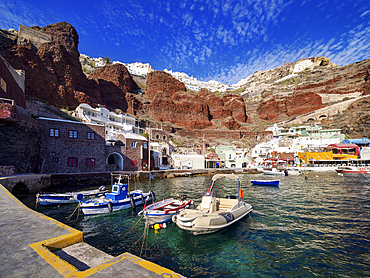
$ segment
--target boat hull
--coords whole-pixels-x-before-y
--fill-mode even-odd
[[[242,201],[241,201],[239,207],[231,211],[224,211],[226,212],[217,211],[213,213],[205,213],[200,210],[193,210],[187,209],[177,215],[173,216],[172,221],[180,228],[186,230],[190,232],[194,235],[198,235],[212,233],[216,232],[229,226],[236,222],[242,218],[248,215],[252,212],[252,206]]]
[[[36,198],[38,203],[43,206],[52,205],[67,204],[76,203],[87,197],[95,197],[101,195],[102,195],[107,191],[96,189],[98,190],[93,190],[76,192],[56,193],[37,193]]]
[[[114,212],[130,208],[132,208],[131,202],[130,198],[126,198],[122,200],[112,201],[114,200],[108,200],[104,198],[93,199],[85,202],[80,202],[80,208],[84,215],[93,215]],[[143,198],[140,194],[136,194],[133,199],[135,203],[135,207],[143,204],[143,200],[148,199],[147,201],[152,201],[151,193],[142,193]]]
[[[192,200],[176,200],[172,198],[162,200],[152,204],[146,207],[143,211],[139,212],[139,214],[143,213],[145,220],[148,225],[160,224],[172,221],[172,216],[189,207],[193,202]]]
[[[269,186],[278,187],[279,185],[280,180],[251,180],[252,185],[263,186]]]

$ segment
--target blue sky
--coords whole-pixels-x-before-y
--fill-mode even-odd
[[[0,4],[0,29],[18,28],[19,24],[42,27],[56,22],[65,21],[73,25],[79,34],[79,52],[94,57],[106,57],[126,63],[137,62],[150,63],[155,70],[170,70],[184,72],[202,81],[215,80],[229,84],[234,84],[258,70],[268,70],[299,59],[316,56],[324,56],[340,66],[370,58],[370,0],[343,1],[309,0],[292,1],[286,0],[187,0],[183,1],[163,0],[149,0],[69,1],[3,0]]]

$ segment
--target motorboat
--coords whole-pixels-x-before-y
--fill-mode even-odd
[[[171,221],[173,215],[178,214],[182,210],[189,208],[190,205],[193,204],[193,200],[186,200],[186,197],[182,196],[180,200],[172,198],[165,199],[154,203],[147,206],[141,211],[137,214],[139,215],[143,214],[144,218],[148,226],[152,225],[166,223]]]
[[[56,193],[38,192],[36,195],[36,203],[41,205],[44,206],[51,205],[68,204],[75,203],[79,202],[85,198],[90,198],[104,195],[107,191],[105,186],[100,186],[98,189],[85,191],[74,192]]]
[[[280,180],[251,180],[252,185],[267,186],[271,186],[278,187],[279,185]]]
[[[121,176],[118,177],[118,182],[113,184],[110,193],[107,193],[103,196],[82,201],[78,204],[81,210],[85,215],[92,215],[96,214],[109,213],[129,208],[136,208],[136,206],[140,205],[145,203],[145,200],[150,201],[152,200],[155,201],[155,193],[152,191],[145,193],[141,190],[135,190],[129,192],[128,177],[126,175],[127,183],[121,183]]]
[[[252,209],[251,205],[243,201],[243,192],[240,186],[240,181],[237,175],[233,174],[215,174],[212,178],[208,189],[203,192],[201,203],[197,207],[196,209],[186,209],[177,214],[172,217],[172,221],[180,228],[188,231],[195,235],[210,233],[213,233],[231,225],[237,221],[251,213]],[[228,196],[228,198],[216,198],[213,188],[216,181],[225,177],[237,181],[238,187],[238,197],[234,196]]]
[[[369,174],[370,172],[370,167],[366,167],[348,166],[338,166],[337,169],[335,169],[338,174]]]
[[[268,170],[264,169],[262,170],[263,174],[268,175],[281,175],[288,176],[288,172],[287,170],[281,171],[279,171],[275,168],[270,169],[272,170]]]

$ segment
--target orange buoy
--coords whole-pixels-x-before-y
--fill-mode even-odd
[[[243,190],[241,189],[239,189],[239,194],[240,198],[243,198],[244,197],[243,192]]]

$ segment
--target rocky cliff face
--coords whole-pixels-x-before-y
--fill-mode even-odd
[[[18,120],[10,122],[0,118],[0,166],[14,166],[16,170],[16,174],[31,173],[38,173],[40,169],[40,136],[37,121],[27,115],[19,113],[15,108],[12,113],[17,115],[13,116]]]
[[[300,60],[295,63],[287,63],[280,67],[267,71],[257,72],[246,80],[244,80],[244,84],[245,92],[243,93],[245,98],[258,102],[257,112],[260,118],[269,121],[285,120],[295,116],[304,114],[326,106],[344,99],[369,94],[369,89],[367,85],[369,80],[370,59],[340,67],[330,63],[328,59],[324,57],[310,58]]]
[[[223,97],[218,97],[214,94],[202,89],[198,94],[187,92],[184,84],[174,78],[170,74],[163,72],[154,72],[149,74],[147,82],[145,96],[149,101],[144,110],[151,115],[157,121],[168,122],[191,129],[201,129],[213,127],[218,127],[217,123],[211,120],[227,121],[222,126],[232,129],[238,129],[241,125],[236,121],[245,122],[247,118],[244,101],[240,96],[233,94],[229,94]]]
[[[107,65],[93,72],[89,77],[90,80],[94,80],[98,85],[100,94],[101,101],[110,109],[118,108],[126,112],[128,109],[129,104],[128,103],[127,95],[137,89],[137,86],[125,66],[121,64],[117,64],[113,65]]]

